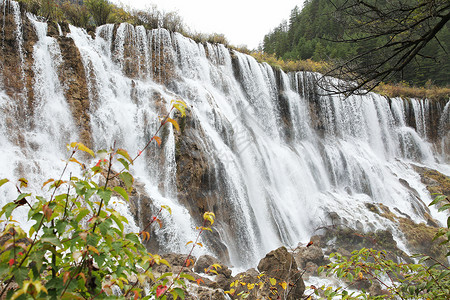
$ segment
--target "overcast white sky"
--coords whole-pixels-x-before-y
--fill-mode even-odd
[[[304,0],[280,0],[276,1],[258,0],[225,0],[220,1],[208,0],[112,0],[116,3],[122,3],[137,8],[145,8],[154,3],[161,10],[168,11],[176,11],[183,19],[185,24],[193,31],[205,33],[224,33],[231,44],[236,46],[247,45],[249,49],[256,48],[266,34],[272,29],[280,24],[283,19],[288,19],[291,10],[297,5],[301,8]]]

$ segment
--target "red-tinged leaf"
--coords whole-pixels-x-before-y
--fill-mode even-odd
[[[88,232],[82,232],[80,233],[79,234],[80,238],[86,242],[86,237],[87,239]]]
[[[307,245],[306,247],[309,247],[314,244],[313,243],[311,240]]]
[[[158,298],[162,296],[165,292],[167,290],[167,286],[165,285],[159,285],[156,290],[156,295]]]
[[[179,131],[180,129],[178,124],[174,119],[168,118],[167,117],[166,123],[169,122],[173,125],[176,130]]]
[[[63,278],[63,282],[65,285],[68,279],[69,279],[70,273],[69,271],[68,271],[64,273]]]
[[[196,279],[197,284],[200,285],[200,283],[204,283],[204,280],[200,278]]]
[[[27,187],[28,183],[28,182],[29,181],[24,178],[20,178],[18,181],[20,182],[20,186],[21,188],[23,187]]]
[[[43,183],[42,188],[46,186],[44,185],[48,185],[47,184],[54,181],[54,179],[48,179],[47,181]]]
[[[138,156],[139,156],[143,153],[142,152],[140,149],[138,152]]]
[[[162,142],[161,138],[157,136],[154,136],[153,139],[157,142],[158,146],[161,146],[161,142]]]
[[[53,213],[53,210],[51,208],[50,209],[46,203],[44,206],[43,204],[43,211],[44,215],[47,219],[49,222]]]
[[[131,157],[127,151],[123,149],[119,149],[115,152],[120,155],[121,155],[125,158],[132,164],[133,164],[133,161]]]
[[[20,252],[17,254],[22,255],[23,255],[23,252]]]
[[[134,292],[133,290],[135,297],[134,295],[134,300],[136,300],[140,298],[140,296],[139,292],[135,290]]]
[[[9,264],[10,268],[15,262],[15,259],[13,258],[9,260]]]
[[[163,224],[161,220],[160,219],[156,219],[156,221],[159,225],[161,229],[163,225]]]
[[[187,266],[188,268],[191,263],[190,259],[186,259],[185,264],[186,268]]]

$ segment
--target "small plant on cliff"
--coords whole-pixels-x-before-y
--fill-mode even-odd
[[[429,256],[423,255],[415,255],[414,258],[418,259],[418,263],[398,263],[387,258],[390,256],[385,250],[380,251],[372,249],[362,248],[361,250],[352,252],[352,256],[348,258],[337,253],[333,253],[329,256],[335,260],[326,266],[319,267],[318,272],[319,274],[326,271],[327,276],[333,274],[349,283],[350,288],[353,283],[367,281],[371,284],[375,282],[385,291],[380,295],[371,295],[363,289],[362,292],[349,292],[345,289],[341,287],[335,288],[328,286],[323,286],[319,288],[314,288],[314,294],[319,295],[321,291],[328,300],[338,296],[342,299],[383,299],[387,298],[400,299],[447,299],[450,294],[450,268],[445,264]],[[450,215],[447,219],[447,228],[442,228],[434,237],[434,241],[447,248],[447,261],[450,255],[450,229]],[[434,205],[441,204],[439,211],[446,211],[450,209],[450,204],[449,199],[442,195],[435,198],[429,205]]]
[[[183,117],[185,113],[185,104],[181,101],[175,101],[170,111],[162,120],[158,130],[136,157],[132,158],[126,150],[114,148],[95,152],[80,143],[71,143],[68,147],[70,155],[59,177],[46,180],[42,185],[43,194],[48,196],[35,195],[26,191],[29,183],[22,177],[16,185],[19,194],[17,198],[3,207],[0,213],[3,230],[0,237],[0,298],[6,293],[7,298],[14,299],[44,298],[59,299],[129,298],[155,297],[159,299],[166,299],[169,292],[175,300],[179,297],[184,299],[185,279],[194,280],[192,276],[182,273],[183,267],[177,274],[167,273],[157,276],[152,270],[155,265],[164,264],[170,267],[168,262],[157,254],[148,253],[141,241],[150,238],[150,234],[145,230],[155,222],[160,222],[159,217],[165,208],[170,214],[170,208],[163,206],[140,233],[126,232],[125,225],[128,221],[117,211],[111,208],[111,204],[121,198],[128,202],[134,179],[130,172],[130,167],[153,140],[161,144],[161,139],[156,135],[165,124],[171,123],[178,129],[178,123],[169,117],[173,109],[178,109]],[[33,223],[28,233],[12,218],[14,211],[22,206],[28,206],[28,220]],[[208,225],[214,223],[214,213],[204,213],[204,225],[199,228],[199,234],[192,248],[202,245],[197,241],[204,230],[210,230]],[[70,164],[78,165],[80,169],[80,177],[67,174],[67,169]],[[81,162],[80,155],[96,157],[92,167],[88,167],[90,162]],[[116,174],[112,169],[113,163],[120,163],[124,169]],[[0,185],[13,184],[7,179],[1,179]],[[182,267],[189,266],[189,255]]]

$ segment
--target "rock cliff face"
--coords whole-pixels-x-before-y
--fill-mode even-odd
[[[107,24],[90,33],[66,24],[47,23],[21,10],[18,2],[0,0],[0,122],[2,149],[7,159],[0,161],[0,168],[13,173],[43,175],[52,159],[64,157],[63,145],[76,139],[95,149],[110,147],[113,142],[132,153],[138,152],[153,133],[158,124],[158,117],[166,113],[172,99],[181,98],[188,104],[187,117],[179,120],[181,132],[166,127],[161,135],[163,142],[161,148],[153,147],[134,168],[138,184],[130,208],[139,226],[145,226],[163,204],[173,208],[173,216],[162,216],[166,228],[154,230],[155,238],[148,245],[150,250],[186,252],[185,244],[195,236],[195,227],[200,225],[204,211],[213,211],[217,216],[214,233],[203,237],[208,251],[226,263],[254,267],[262,256],[281,245],[295,245],[301,240],[308,240],[317,228],[339,221],[342,225],[366,232],[388,227],[395,239],[401,239],[396,220],[370,213],[370,203],[382,203],[392,211],[418,222],[427,222],[432,219],[427,207],[430,196],[410,162],[449,172],[450,138],[450,104],[444,101],[387,99],[374,94],[346,99],[324,95],[316,84],[317,74],[276,72],[266,64],[258,64],[252,57],[227,49],[223,45],[199,44],[178,34],[161,29],[150,30],[125,24]]]

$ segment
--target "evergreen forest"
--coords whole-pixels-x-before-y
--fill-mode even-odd
[[[263,46],[263,51],[284,60],[306,60],[335,62],[344,61],[362,54],[383,44],[388,37],[383,36],[370,40],[358,39],[368,32],[358,31],[358,21],[362,24],[363,20],[357,20],[358,16],[344,13],[338,9],[346,4],[346,0],[305,0],[302,9],[297,6],[292,10],[288,20],[285,20],[264,37]],[[423,86],[435,85],[440,86],[447,86],[450,82],[449,74],[450,64],[448,52],[450,48],[450,25],[448,21],[437,34],[402,71],[394,74],[387,81],[391,83],[403,82],[408,85]],[[388,6],[388,1],[367,1],[368,3],[373,2],[381,11],[383,3]],[[417,0],[405,0],[405,5],[417,3]],[[359,40],[359,42],[349,42],[353,40]],[[428,0],[423,2],[432,2]]]

